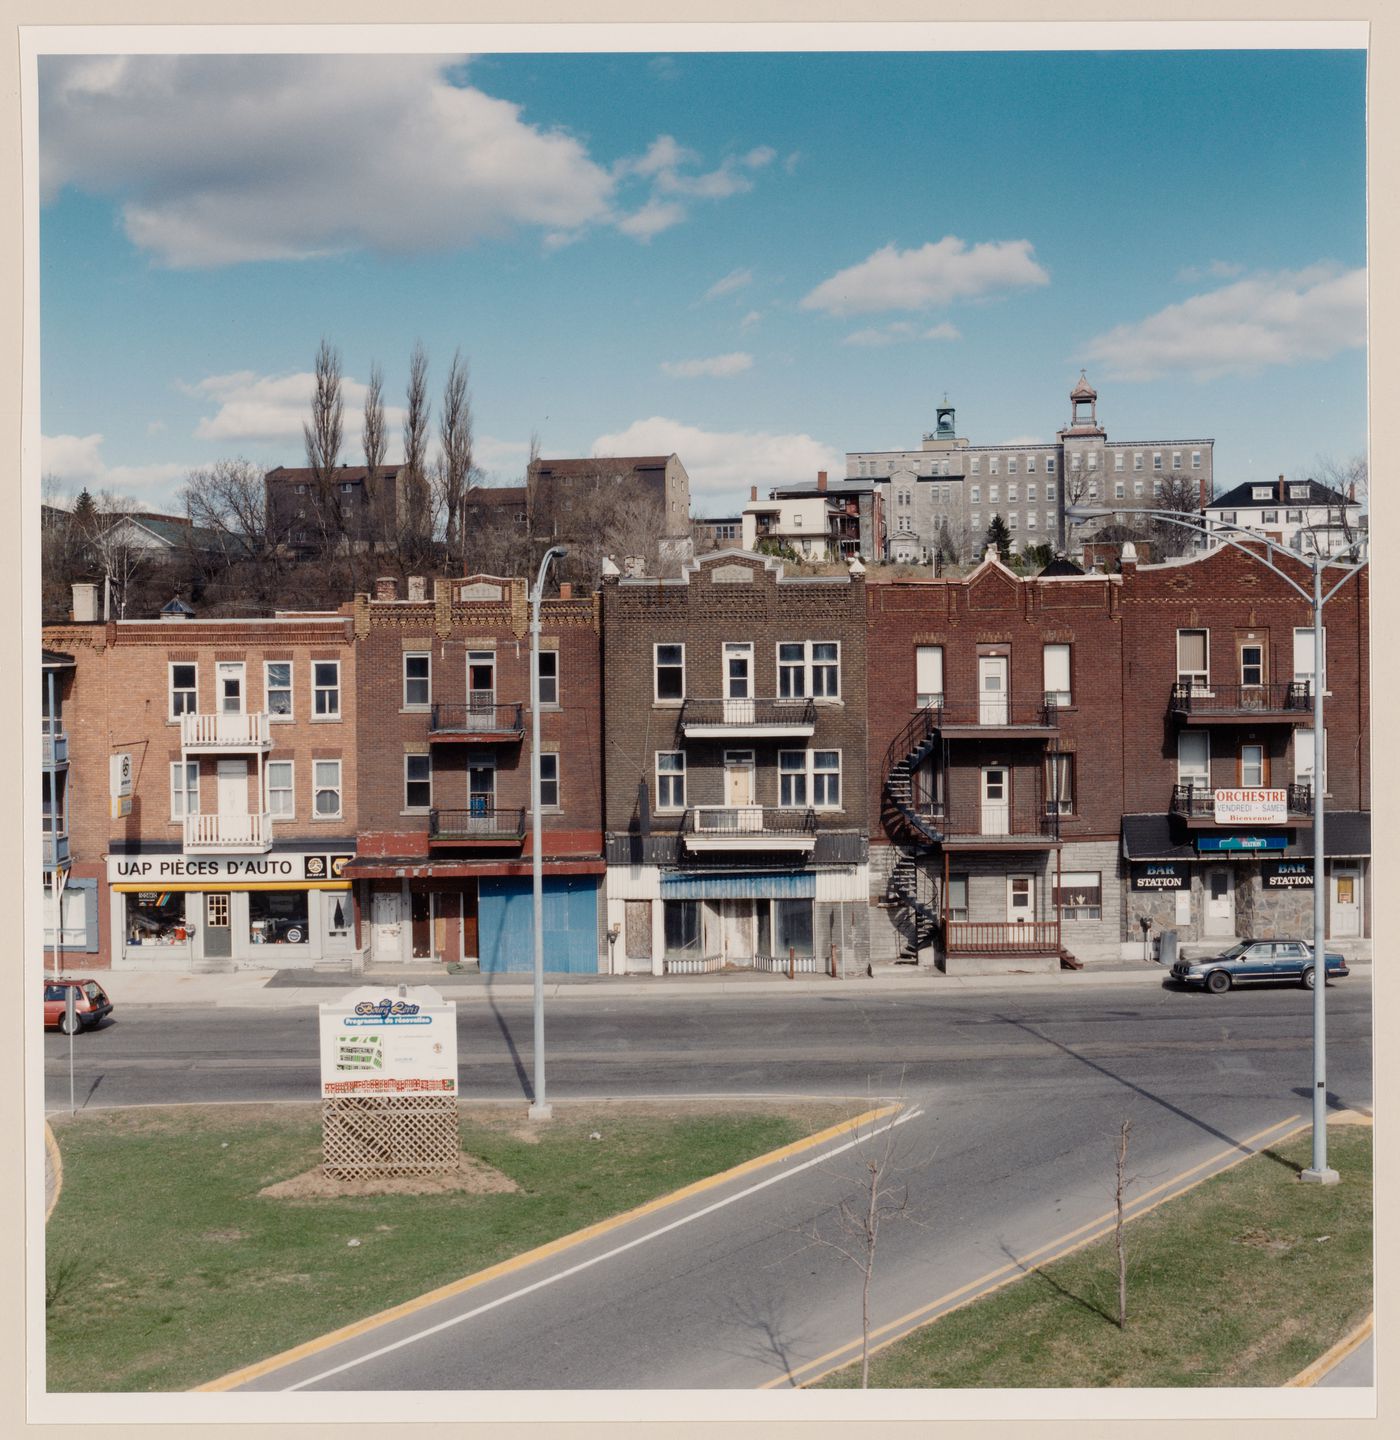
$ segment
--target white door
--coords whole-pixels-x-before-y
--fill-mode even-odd
[[[752,806],[754,791],[754,762],[752,752],[725,752],[725,804],[732,807]]]
[[[1362,933],[1361,918],[1361,879],[1359,867],[1339,866],[1333,869],[1330,882],[1331,896],[1331,910],[1328,934],[1333,938],[1357,937]]]
[[[248,811],[248,761],[241,759],[220,759],[217,764],[218,813],[222,816],[246,815]]]
[[[374,956],[377,961],[397,963],[403,959],[402,948],[402,919],[401,896],[398,890],[375,890],[373,894],[371,915]]]
[[[726,724],[752,724],[754,717],[754,709],[752,675],[753,646],[751,642],[726,642],[723,647],[724,679],[724,698],[723,717]]]
[[[719,902],[722,955],[727,962],[733,964],[751,964],[755,954],[754,902],[749,900],[724,900]]]
[[[468,652],[467,681],[468,703],[468,728],[475,730],[492,730],[496,724],[496,652]]]
[[[245,666],[243,662],[218,662],[216,669],[216,693],[219,714],[244,714],[244,686]]]
[[[1011,923],[1029,923],[1035,920],[1035,898],[1033,877],[1028,875],[1007,876],[1007,920]]]
[[[1004,725],[1008,724],[1007,689],[1008,661],[1006,656],[982,656],[978,661],[979,725]]]
[[[1009,833],[1009,771],[1005,766],[983,767],[981,774],[981,822],[980,833],[984,835],[1005,835]]]
[[[1233,872],[1224,866],[1207,870],[1206,884],[1204,933],[1208,936],[1233,936],[1235,931],[1234,882]]]

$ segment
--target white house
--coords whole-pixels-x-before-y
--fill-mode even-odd
[[[1353,496],[1347,496],[1314,480],[1290,481],[1281,475],[1276,482],[1251,482],[1237,486],[1204,507],[1203,514],[1207,525],[1226,533],[1226,527],[1234,526],[1254,531],[1299,553],[1333,555],[1346,548],[1365,530],[1361,506]],[[1221,542],[1213,537],[1208,542],[1212,549]]]

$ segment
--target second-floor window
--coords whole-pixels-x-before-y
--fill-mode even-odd
[[[1178,734],[1177,749],[1177,783],[1184,788],[1188,786],[1198,791],[1207,791],[1211,788],[1210,779],[1210,750],[1208,733],[1201,730],[1184,730]]]
[[[779,783],[779,805],[784,808],[840,809],[841,805],[841,754],[834,750],[811,750],[807,751],[780,751],[778,755]]]
[[[916,704],[919,709],[941,706],[944,692],[943,665],[943,646],[917,646],[916,651]]]
[[[340,695],[340,661],[312,661],[313,681],[313,716],[319,719],[339,719],[341,710]]]
[[[738,700],[752,698],[751,678],[753,647],[752,642],[726,642],[723,647],[724,661],[724,698]]]
[[[1202,629],[1182,629],[1177,631],[1177,678],[1179,683],[1205,689],[1209,683],[1208,658],[1208,632]]]
[[[292,682],[292,661],[267,661],[264,666],[264,680],[266,707],[271,717],[291,719],[293,707]]]
[[[686,802],[686,769],[684,752],[658,752],[656,756],[656,784],[657,810],[662,811],[684,810]]]
[[[840,697],[839,642],[804,641],[800,642],[780,642],[778,646],[778,699],[808,698],[835,699]]]
[[[425,811],[431,808],[432,800],[431,754],[406,754],[404,758],[404,809],[410,811]]]
[[[199,766],[197,761],[186,762],[176,761],[170,765],[171,820],[181,820],[186,816],[199,814]]]
[[[654,649],[654,699],[660,703],[679,702],[684,699],[685,689],[684,662],[684,644],[655,644]]]
[[[1314,635],[1312,628],[1295,628],[1293,648],[1293,673],[1296,681],[1312,684],[1316,678],[1315,671]],[[1322,674],[1320,682],[1321,688],[1326,692],[1326,632],[1323,626],[1322,637]]]
[[[1044,669],[1044,689],[1046,702],[1062,706],[1071,705],[1070,662],[1070,645],[1062,643],[1053,643],[1044,645],[1043,665]]]
[[[1301,728],[1294,731],[1293,739],[1294,753],[1294,781],[1326,792],[1327,771],[1326,758],[1326,733],[1324,729],[1322,752],[1322,783],[1319,787],[1316,769],[1316,749],[1314,741],[1315,731],[1311,728]]]
[[[1072,814],[1074,809],[1074,755],[1069,753],[1051,754],[1046,757],[1046,793],[1047,811],[1051,814]]]
[[[271,760],[267,763],[266,776],[268,808],[271,817],[279,819],[292,819],[295,813],[294,784],[294,763],[289,760]]]
[[[542,708],[546,707],[557,708],[559,704],[559,652],[555,650],[539,650],[539,702]]]
[[[169,666],[170,686],[170,718],[174,719],[185,713],[193,713],[197,708],[197,665],[192,663],[173,663]]]
[[[319,819],[337,818],[341,815],[342,791],[342,763],[339,759],[313,760],[313,815]]]
[[[540,771],[540,803],[542,809],[557,810],[560,806],[560,790],[559,757],[558,752],[540,753],[539,759]]]
[[[1264,659],[1264,648],[1262,644],[1251,642],[1241,643],[1239,652],[1240,666],[1240,682],[1242,686],[1262,686],[1265,678]]]
[[[1263,788],[1267,782],[1267,759],[1264,747],[1256,743],[1241,744],[1239,753],[1238,770],[1239,785],[1243,788]]]
[[[431,655],[427,652],[405,652],[403,656],[403,705],[405,709],[426,709],[430,703],[431,679]]]

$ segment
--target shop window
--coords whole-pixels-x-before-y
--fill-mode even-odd
[[[656,752],[656,787],[657,807],[659,811],[684,810],[686,802],[686,758],[684,752]]]
[[[313,672],[313,714],[316,719],[339,719],[341,711],[340,682],[340,661],[314,661],[312,666]]]
[[[266,769],[269,813],[276,819],[292,819],[295,813],[294,762],[288,760],[268,761]]]
[[[182,714],[195,712],[197,708],[197,665],[190,663],[172,663],[169,667],[170,699],[170,719],[176,719]]]
[[[426,652],[406,652],[403,656],[403,708],[417,710],[426,709],[430,706],[431,686],[431,654]]]
[[[127,946],[166,946],[186,943],[190,935],[186,919],[186,895],[182,892],[129,892],[125,897],[125,933]]]
[[[199,814],[199,765],[197,761],[177,761],[170,764],[170,792],[171,796],[170,817],[172,821],[178,821],[189,815]]]
[[[540,777],[540,802],[542,809],[558,810],[560,803],[559,753],[541,753],[539,757]]]
[[[406,754],[404,758],[404,809],[410,811],[425,811],[431,808],[432,800],[431,754]]]
[[[313,813],[317,819],[339,818],[341,812],[341,793],[342,773],[340,760],[313,760]]]
[[[684,699],[685,685],[684,644],[655,644],[654,649],[654,698],[657,703],[678,703]]]
[[[775,944],[774,953],[780,957],[787,956],[790,950],[801,956],[813,955],[813,901],[809,899],[777,899],[772,902],[772,921]]]
[[[248,891],[248,899],[251,940],[255,944],[303,945],[309,943],[308,891],[303,890],[291,891]]]
[[[264,664],[264,683],[266,708],[272,719],[291,719],[293,711],[292,674],[292,661],[269,661]]]
[[[664,948],[666,957],[697,956],[701,953],[701,902],[694,900],[663,901]]]
[[[1063,920],[1097,920],[1102,918],[1101,877],[1099,872],[1064,872],[1052,878],[1054,901]]]
[[[559,652],[555,650],[545,650],[541,649],[538,656],[539,669],[538,680],[540,708],[557,708],[559,704]]]

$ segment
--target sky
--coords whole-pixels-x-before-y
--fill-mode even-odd
[[[916,447],[946,395],[972,444],[1047,442],[1069,418],[1069,391],[1085,369],[1110,440],[1214,439],[1217,490],[1282,473],[1295,477],[1366,450],[1365,54],[1362,50],[1220,52],[41,56],[39,64],[41,467],[60,493],[109,489],[154,509],[174,509],[187,472],[222,458],[301,465],[313,359],[323,336],[343,357],[347,463],[360,463],[360,407],[372,363],[382,367],[395,461],[410,351],[422,340],[436,398],[457,349],[469,363],[477,462],[487,483],[520,483],[533,434],[545,456],[677,453],[689,471],[696,514],[733,515],[756,487],[844,474],[845,451]]]

